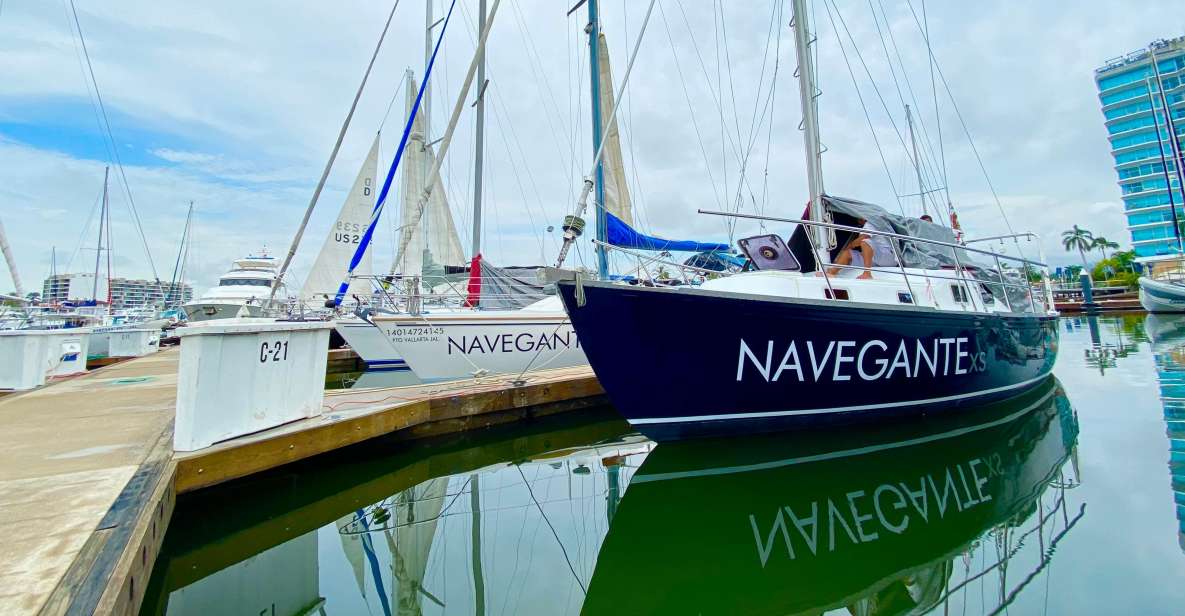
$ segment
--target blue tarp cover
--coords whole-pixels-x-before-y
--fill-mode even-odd
[[[699,242],[687,240],[670,240],[643,234],[634,229],[621,220],[610,213],[606,212],[607,225],[606,234],[608,243],[620,247],[651,251],[680,251],[685,252],[728,251],[728,244]]]

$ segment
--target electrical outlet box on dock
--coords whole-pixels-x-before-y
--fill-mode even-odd
[[[322,405],[329,335],[333,325],[327,322],[303,322],[237,323],[230,319],[226,324],[214,324],[177,330],[181,340],[181,357],[178,378],[174,451],[194,451],[227,439],[259,431],[318,414]]]

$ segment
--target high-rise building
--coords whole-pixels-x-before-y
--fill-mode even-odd
[[[1108,61],[1095,71],[1095,78],[1115,165],[1133,247],[1139,260],[1153,265],[1179,253],[1174,224],[1185,234],[1185,201],[1182,189],[1185,145],[1185,35],[1174,39],[1155,41],[1148,47]],[[1170,114],[1165,113],[1166,100]]]
[[[185,303],[193,298],[193,288],[187,283],[158,283],[154,281],[117,278],[112,278],[110,282],[110,297],[113,310],[161,304],[167,294],[169,306]],[[100,277],[96,286],[93,274],[80,273],[78,274],[58,274],[46,278],[43,284],[41,300],[46,303],[83,302],[95,299],[96,295],[99,302],[106,302],[108,297],[108,280]]]

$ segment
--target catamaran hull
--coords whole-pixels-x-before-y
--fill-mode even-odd
[[[777,430],[796,425],[879,419],[912,413],[945,411],[1013,396],[1043,381],[1051,373],[1059,340],[1054,316],[938,312],[931,309],[771,297],[707,291],[633,287],[594,282],[584,284],[585,306],[577,306],[574,283],[561,281],[559,291],[591,365],[613,404],[636,429],[657,440]]]
[[[182,307],[188,322],[196,322],[235,318],[256,318],[264,316],[262,308],[258,306],[249,305],[238,303],[196,302]]]
[[[1185,312],[1185,286],[1162,282],[1141,277],[1139,281],[1140,290],[1139,297],[1142,307],[1149,312]]]
[[[417,377],[424,381],[441,381],[499,374],[517,374],[530,370],[568,367],[588,364],[578,336],[563,314],[533,316],[523,315],[518,311],[504,311],[515,315],[504,317],[478,312],[466,317],[449,316],[440,318],[410,317],[389,318],[375,317],[374,321]]]
[[[338,319],[335,323],[335,329],[352,349],[357,353],[366,364],[367,371],[377,372],[400,371],[408,371],[409,367],[399,354],[381,329],[370,323],[358,318]]]

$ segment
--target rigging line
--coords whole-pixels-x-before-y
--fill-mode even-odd
[[[847,53],[832,15],[830,6],[824,0],[824,5],[826,9],[842,55],[867,122],[876,148],[900,211],[905,216],[905,211],[878,137],[852,67]]]
[[[934,64],[934,68],[945,90],[974,155],[1000,213],[1010,234],[1015,234],[984,163],[955,98],[937,60],[929,41],[914,9],[910,0],[905,1],[909,8],[916,24],[923,35],[927,44],[927,53]],[[1020,249],[1020,242],[1014,239],[1019,251]]]
[[[153,277],[159,288],[161,283],[141,223],[119,154],[117,144],[113,136],[109,121],[93,69],[89,54],[73,0],[68,0],[75,25],[77,29],[88,71],[103,120],[107,136],[111,142],[115,160],[114,161],[119,171],[123,187],[128,199],[128,203],[138,232],[140,236]]]
[[[862,54],[837,5],[834,0],[824,0],[824,4],[828,9],[828,13],[834,28],[836,18],[851,43],[852,49],[860,63],[884,111],[888,117],[890,124],[910,163],[917,164],[911,155],[910,150],[901,132],[898,128],[895,120]],[[833,17],[830,9],[835,9]]]
[[[549,101],[554,112],[561,130],[557,131],[553,125],[550,114],[544,115],[552,134],[560,134],[572,146],[571,151],[576,152],[571,136],[564,125],[563,120],[554,91],[548,78],[548,71],[544,70],[541,56],[529,29],[525,18],[517,1],[511,4],[516,16],[515,22],[518,27],[521,42],[529,58],[535,65],[536,89],[541,81],[548,97],[543,99],[545,104]],[[563,153],[558,142],[552,142],[560,156],[556,161],[562,167],[564,162],[562,158]]]
[[[298,248],[306,228],[327,180],[368,79],[399,3],[399,0],[395,0],[393,4],[347,114],[339,131],[336,141],[304,213],[303,217],[283,262],[271,286],[268,299],[269,303],[273,300],[292,261]],[[391,103],[395,102],[393,97]]]
[[[909,100],[914,109],[921,110],[906,67],[890,25],[888,17],[881,0],[876,0],[881,9],[881,16],[886,26],[882,32],[876,9],[872,4],[872,0],[868,0],[869,9],[877,28],[877,32],[895,85],[899,100],[903,106],[907,104],[893,65],[893,60],[886,45],[884,33],[887,32],[897,59],[897,63],[909,94]],[[938,163],[931,144],[929,135],[920,114],[914,119],[915,126],[920,129],[922,137],[921,152],[924,156],[919,162],[922,175],[933,177],[935,187],[940,184],[937,171]],[[927,194],[920,197],[923,205],[927,197],[938,212],[943,209],[934,194]]]
[[[94,219],[95,214],[98,210],[99,204],[102,198],[102,192],[100,191],[92,205],[76,246],[72,252],[69,259],[66,263],[65,268],[61,271],[68,272],[72,269],[72,264],[82,250],[82,246],[89,231],[90,226]]]
[[[764,215],[765,209],[768,203],[769,172],[769,166],[772,150],[772,134],[775,121],[776,107],[776,88],[780,65],[780,51],[782,35],[779,27],[775,47],[775,64],[770,89],[770,119],[768,124],[763,173],[762,196],[760,207],[755,207],[759,214]],[[777,23],[781,24],[784,20],[784,0],[779,0],[778,7]],[[765,227],[764,221],[759,222],[759,228],[764,231]]]
[[[940,157],[942,175],[949,213],[953,215],[953,207],[950,196],[949,184],[942,133],[941,118],[939,111],[935,77],[935,67],[932,53],[930,53],[931,47],[926,9],[924,0],[922,0],[922,9],[924,26],[923,33],[928,53],[931,84]]]
[[[383,117],[379,124],[378,131],[381,132],[385,126],[385,124],[393,107],[394,102],[396,101],[406,81],[405,79],[400,79],[399,84],[390,100]]]
[[[690,123],[695,132],[705,164],[705,169],[715,197],[721,208],[725,209],[724,200],[720,193],[718,184],[712,172],[712,166],[704,141],[702,134],[699,129],[693,104],[676,50],[669,24],[665,15],[665,10],[660,2],[659,10],[670,44],[670,48],[675,62],[675,66],[690,114]]]
[[[573,576],[580,586],[583,593],[587,596],[587,589],[577,573],[564,545],[560,539],[556,530],[543,510],[522,470],[521,465],[516,465],[530,496],[536,505],[541,515],[553,534],[562,552],[566,562]]]
[[[739,119],[738,107],[734,82],[730,49],[727,32],[726,23],[726,17],[724,9],[724,4],[720,2],[720,21],[721,39],[723,43],[724,57],[730,95],[733,120],[734,125],[737,135],[737,142],[741,142],[742,134]],[[763,56],[763,72],[764,70],[765,59]],[[768,36],[766,51],[768,52]],[[758,86],[760,89],[760,82]]]
[[[688,36],[694,50],[712,100],[720,114],[721,119],[723,116],[723,101],[712,86],[711,78],[708,72],[702,53],[700,52],[696,37],[684,10],[683,11],[682,0],[676,0],[676,5],[679,9],[685,26],[688,32]],[[732,147],[734,157],[740,160],[740,149],[738,144],[732,139],[732,134],[721,132],[727,137],[728,145]],[[727,185],[726,181],[725,194],[728,194]],[[723,128],[723,121],[721,122]]]
[[[724,117],[724,96],[721,75],[719,16],[718,8],[720,0],[713,0],[713,32],[715,44],[716,78],[716,90],[719,94],[720,102],[717,106],[721,137],[721,159],[723,170],[722,176],[724,184],[724,193],[726,197],[730,194],[729,183],[728,156],[727,157],[725,135],[727,127]],[[730,220],[725,222],[731,239],[735,222]],[[732,141],[730,134],[728,142]],[[727,201],[725,204],[727,209]]]
[[[88,96],[97,134],[104,135],[104,130],[102,120],[98,110],[98,106],[88,76],[75,29],[73,25],[73,20],[67,3],[63,1],[62,6],[69,30],[81,78]],[[110,143],[106,138],[101,138],[102,143],[109,163],[114,161]]]
[[[760,126],[764,123],[766,115],[772,111],[772,100],[776,83],[776,72],[778,64],[777,52],[775,52],[775,71],[771,78],[768,94],[764,97],[766,102],[761,106],[762,93],[770,49],[770,40],[773,33],[778,32],[778,47],[780,51],[780,33],[776,27],[780,22],[779,16],[781,3],[773,3],[770,15],[770,22],[762,58],[762,65],[754,100],[754,104],[749,127],[749,137],[740,171],[742,184],[748,189],[750,201],[756,204],[756,196],[747,177],[749,160],[759,137]],[[738,184],[736,200],[738,213],[743,202],[742,193],[742,186]],[[768,144],[767,147],[767,166],[768,170]]]
[[[922,109],[914,89],[914,85],[909,77],[909,71],[905,69],[905,61],[902,57],[901,48],[897,44],[897,38],[893,36],[892,29],[889,25],[889,13],[885,11],[883,0],[877,0],[877,4],[880,8],[880,14],[885,24],[885,32],[889,34],[889,40],[897,59],[897,65],[901,67],[902,78],[905,82],[905,90],[909,91],[910,102],[914,103],[914,109]],[[922,129],[924,152],[928,154],[935,168],[939,167],[934,151],[934,147],[930,142],[930,134],[919,117],[918,125]],[[873,19],[876,19],[876,12],[873,8]],[[889,60],[890,66],[893,60]],[[947,181],[943,179],[943,184]]]
[[[541,196],[530,172],[530,165],[514,131],[513,126],[505,120],[498,105],[494,105],[494,118],[497,128],[502,129],[508,126],[516,147],[519,151],[519,156],[523,161],[523,166],[534,189],[536,199],[542,211],[546,212]],[[526,212],[531,229],[536,232],[539,230],[531,207],[527,199],[527,191],[523,184],[514,155],[510,147],[510,139],[501,139],[507,154],[507,159],[523,199],[522,203]],[[545,246],[543,236],[536,234],[540,250],[544,250]]]

